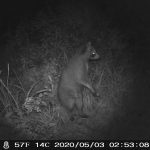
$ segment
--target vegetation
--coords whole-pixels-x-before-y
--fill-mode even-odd
[[[123,105],[123,101],[127,94],[128,95],[131,90],[131,84],[133,80],[131,63],[132,57],[128,52],[129,47],[125,35],[111,26],[111,22],[105,20],[110,20],[102,15],[91,20],[87,17],[88,13],[86,9],[81,12],[80,7],[78,11],[71,11],[65,7],[59,8],[61,13],[57,15],[53,15],[54,12],[47,8],[47,11],[41,11],[35,18],[23,20],[16,28],[15,32],[7,34],[7,46],[5,46],[5,51],[9,53],[7,68],[1,70],[0,79],[0,95],[1,115],[10,126],[15,130],[20,131],[18,136],[23,138],[32,139],[91,139],[100,137],[103,138],[111,138],[112,136],[110,130],[111,124],[118,121],[124,115],[125,111]],[[94,86],[100,94],[100,98],[94,98],[86,88],[83,93],[84,111],[92,116],[87,119],[80,119],[75,122],[66,121],[67,117],[65,111],[61,108],[57,98],[57,86],[61,73],[61,72],[71,56],[73,56],[78,46],[91,40],[100,57],[100,61],[92,62],[90,64],[89,76],[91,79]],[[95,22],[93,26],[91,21]]]

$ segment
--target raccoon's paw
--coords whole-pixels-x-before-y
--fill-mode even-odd
[[[74,115],[73,117],[72,115],[70,118],[70,121],[74,121],[75,119]]]
[[[100,94],[97,92],[95,92],[94,95],[94,97],[100,97]]]
[[[71,122],[76,120],[78,116],[75,114],[70,116],[70,120]]]

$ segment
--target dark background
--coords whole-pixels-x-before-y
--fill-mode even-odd
[[[96,1],[89,1],[83,0],[80,2],[76,2],[73,0],[68,1],[70,0],[62,1],[58,0],[52,1],[54,0],[46,1],[38,1],[34,0],[30,1],[22,1],[17,0],[13,1],[1,1],[0,4],[0,44],[3,45],[5,41],[5,40],[3,36],[7,31],[9,31],[13,32],[19,23],[20,21],[25,20],[33,19],[35,17],[37,13],[46,8],[47,4],[49,4],[50,9],[52,9],[54,13],[54,18],[58,13],[60,14],[59,8],[63,3],[63,7],[74,6],[72,7],[78,8],[78,6],[81,2],[81,7],[89,7],[89,17],[88,17],[92,25],[95,25],[93,21],[95,16],[96,18],[99,14],[103,14],[111,20],[112,22],[111,24],[120,30],[127,34],[133,44],[138,43],[140,48],[137,50],[137,57],[138,61],[142,59],[147,55],[149,40],[149,36],[150,28],[149,30],[150,22],[150,10],[149,8],[150,4],[148,0],[145,0],[141,2],[140,0],[133,0],[121,1],[117,0],[113,1],[109,0],[103,1],[104,0]]]
[[[123,33],[127,34],[131,44],[138,44],[140,49],[136,49],[136,56],[135,56],[138,62],[137,63],[142,60],[146,60],[144,58],[149,56],[148,52],[149,44],[149,36],[150,28],[149,30],[150,22],[150,10],[149,8],[150,4],[148,0],[145,0],[141,2],[140,0],[127,0],[121,1],[117,0],[113,1],[109,0],[91,1],[82,0],[81,2],[76,2],[73,0],[68,1],[70,0],[62,1],[58,0],[52,1],[54,0],[38,1],[34,0],[30,1],[22,1],[16,0],[14,1],[1,1],[0,4],[0,45],[2,46],[7,43],[5,37],[4,39],[4,34],[9,31],[9,32],[13,32],[16,28],[20,21],[25,20],[23,21],[28,21],[34,19],[34,18],[38,12],[43,11],[46,9],[47,4],[49,4],[50,9],[52,9],[54,13],[54,17],[61,13],[62,12],[58,9],[62,4],[64,8],[65,7],[72,6],[78,9],[79,6],[84,7],[89,7],[88,18],[91,23],[90,27],[96,25],[95,21],[94,23],[94,18],[98,18],[99,14],[103,14],[105,16],[110,20],[111,20],[111,25],[122,31]],[[9,53],[1,55],[1,56],[8,57]],[[2,49],[1,47],[1,51],[3,51]]]
[[[92,17],[91,18],[90,17],[92,23],[92,18],[93,16],[97,17],[97,16],[102,13],[106,15],[108,17],[112,18],[114,25],[128,33],[133,34],[134,38],[135,38],[139,39],[140,43],[148,41],[148,37],[146,41],[146,36],[148,36],[150,20],[149,22],[150,13],[149,6],[150,5],[148,0],[141,1],[137,0],[125,1],[121,1],[117,0],[113,1],[108,0],[104,1],[103,0],[99,1],[87,1],[83,0],[80,2],[75,2],[74,0],[68,1],[70,0],[64,1],[57,0],[55,1],[52,0],[48,1],[38,1],[34,0],[30,1],[20,1],[14,0],[16,1],[1,1],[0,8],[0,31],[1,35],[7,31],[8,30],[14,29],[20,21],[26,18],[34,18],[34,17],[37,13],[43,9],[44,10],[48,2],[55,13],[55,14],[60,13],[59,10],[59,6],[64,5],[64,6],[71,5],[75,7],[77,7],[76,3],[77,4],[81,3],[82,7],[89,7],[89,13]]]
[[[71,6],[76,7],[80,6],[89,8],[88,17],[90,23],[89,28],[96,25],[94,18],[99,16],[99,14],[102,14],[111,20],[111,26],[116,28],[123,33],[127,35],[128,41],[131,46],[132,46],[132,50],[127,50],[128,53],[133,53],[133,59],[134,69],[136,73],[136,79],[134,83],[134,93],[131,98],[126,101],[130,101],[132,99],[128,104],[129,115],[131,111],[137,112],[139,116],[143,116],[141,120],[139,118],[135,119],[131,118],[131,123],[135,125],[140,124],[145,124],[149,125],[149,121],[147,124],[146,120],[149,120],[150,116],[149,106],[150,106],[149,94],[150,88],[150,69],[149,65],[150,53],[150,44],[149,46],[150,40],[150,1],[148,0],[103,0],[95,1],[91,0],[91,1],[84,0],[80,1],[66,0],[43,0],[39,1],[35,0],[27,1],[17,0],[10,1],[6,1],[0,2],[0,48],[1,46],[0,53],[0,63],[1,61],[0,67],[3,67],[4,62],[6,64],[9,57],[9,52],[6,53],[3,48],[7,42],[5,35],[8,31],[11,32],[15,31],[16,27],[22,20],[26,21],[34,19],[37,13],[46,8],[48,3],[51,10],[52,9],[54,13],[54,17],[61,13],[60,6]],[[124,130],[118,128],[118,132],[129,134],[127,131],[131,132],[128,129]]]

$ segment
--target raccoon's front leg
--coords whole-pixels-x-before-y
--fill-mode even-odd
[[[99,97],[100,96],[99,93],[95,92],[97,91],[91,86],[93,85],[90,85],[90,83],[83,81],[79,82],[85,87],[89,89],[92,93],[93,95]]]

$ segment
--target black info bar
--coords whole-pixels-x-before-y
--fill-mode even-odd
[[[0,150],[4,150],[8,149],[9,150],[22,149],[27,150],[34,149],[38,150],[43,149],[45,150],[50,149],[48,150],[55,149],[100,149],[112,149],[112,150],[116,149],[120,150],[118,149],[150,149],[150,140],[123,140],[93,140],[95,141],[87,140],[78,140],[80,141],[74,140],[32,140],[26,141],[28,140],[23,141],[23,140],[18,141],[14,140],[1,140],[0,143]]]

